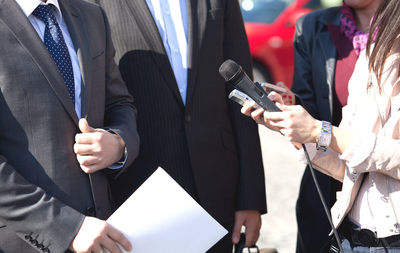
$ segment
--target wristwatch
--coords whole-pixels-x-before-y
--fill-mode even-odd
[[[319,135],[316,145],[316,149],[319,150],[326,151],[328,148],[331,142],[331,138],[332,128],[331,123],[326,121],[322,121],[320,137]]]

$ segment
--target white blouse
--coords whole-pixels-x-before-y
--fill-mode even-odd
[[[355,223],[361,227],[375,231],[380,238],[400,233],[400,139],[400,81],[399,77],[400,57],[400,49],[390,56],[386,62],[381,82],[382,90],[378,88],[376,78],[373,74],[369,75],[368,62],[365,50],[361,54],[356,64],[355,69],[348,86],[349,92],[348,103],[343,109],[343,118],[339,128],[351,130],[355,135],[354,141],[341,155],[330,149],[326,152],[315,151],[315,144],[307,146],[313,155],[312,162],[315,168],[343,182],[342,192],[338,194],[337,201],[331,210],[333,219],[336,226],[340,224],[346,215]]]

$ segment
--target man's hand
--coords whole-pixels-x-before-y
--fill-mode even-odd
[[[261,223],[261,216],[259,211],[255,210],[239,210],[241,211],[236,211],[235,216],[235,222],[232,234],[232,243],[237,244],[240,238],[240,234],[242,226],[245,226],[245,230],[246,238],[245,247],[249,247],[254,245],[257,241],[260,233]]]
[[[104,221],[93,217],[85,217],[85,218],[79,231],[72,242],[69,249],[74,252],[81,253],[98,253],[103,252],[103,249],[107,249],[110,253],[123,253],[117,244],[117,243],[123,247],[127,251],[132,251],[132,246],[128,239],[119,231]]]
[[[115,134],[110,133],[103,129],[93,128],[89,126],[86,119],[80,119],[79,123],[79,127],[82,133],[76,134],[75,138],[74,151],[77,155],[77,159],[83,171],[89,174],[108,167],[121,159],[123,155],[125,144],[121,137]]]

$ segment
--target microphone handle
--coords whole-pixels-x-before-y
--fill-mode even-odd
[[[243,92],[249,96],[251,98],[261,107],[266,111],[277,112],[281,111],[268,97],[268,95],[258,82],[253,83],[255,82],[251,81],[246,74],[235,86],[235,88]]]

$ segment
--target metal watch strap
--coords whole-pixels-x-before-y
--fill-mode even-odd
[[[321,132],[319,137],[317,141],[316,148],[318,150],[326,151],[328,148],[330,144],[331,140],[332,127],[331,123],[326,121],[322,121],[321,130]]]

